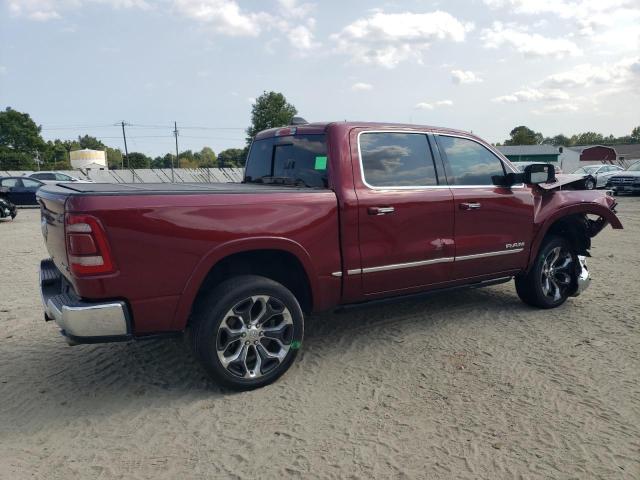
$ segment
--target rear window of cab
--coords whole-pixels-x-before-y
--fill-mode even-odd
[[[302,186],[314,188],[328,188],[328,172],[329,164],[327,155],[326,134],[309,134],[267,138],[253,141],[246,164],[244,181],[248,183],[255,183]]]

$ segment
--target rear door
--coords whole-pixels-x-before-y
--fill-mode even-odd
[[[358,203],[358,223],[360,244],[361,268],[347,271],[349,275],[361,275],[363,293],[367,295],[421,288],[450,280],[453,257],[453,198],[448,186],[440,184],[432,150],[427,134],[422,132],[400,131],[353,131],[351,137],[351,142],[357,142],[359,158],[353,160],[353,164]]]
[[[492,176],[504,175],[508,166],[485,145],[470,137],[436,134],[440,154],[444,163],[447,180],[453,194],[455,218],[455,257],[453,276],[456,280],[500,273],[522,268],[526,265],[533,229],[533,197],[530,189],[522,184],[507,188],[493,185]]]
[[[36,191],[44,184],[36,180],[27,178],[22,178],[22,190],[24,205],[37,205],[36,196]]]
[[[7,191],[6,195],[9,200],[16,205],[25,205],[26,197],[26,192],[23,187],[22,180],[19,178],[5,178],[0,181],[0,185]]]

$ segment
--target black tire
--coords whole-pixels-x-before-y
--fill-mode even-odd
[[[594,179],[590,178],[589,178],[585,180],[585,189],[588,190],[594,190],[596,187],[596,183]]]
[[[293,363],[302,344],[304,328],[304,316],[296,297],[284,286],[270,279],[254,275],[242,275],[226,280],[210,291],[202,294],[194,307],[189,334],[194,355],[218,384],[236,390],[251,390],[272,383],[285,373]],[[266,320],[253,323],[251,318],[255,315]],[[233,359],[227,365],[223,361]]]
[[[574,250],[564,238],[552,235],[545,239],[535,259],[532,267],[528,273],[516,277],[515,284],[518,295],[523,302],[534,307],[545,309],[555,308],[563,304],[571,294],[575,291],[577,266],[578,259]],[[561,263],[557,263],[557,267],[549,268],[555,252],[559,252]]]

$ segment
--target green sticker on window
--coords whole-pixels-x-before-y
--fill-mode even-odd
[[[315,169],[318,170],[326,170],[327,166],[327,156],[316,156],[315,159]]]

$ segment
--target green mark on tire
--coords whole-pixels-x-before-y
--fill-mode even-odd
[[[290,347],[292,350],[296,350],[300,349],[301,345],[301,342],[297,340],[293,340],[291,343]]]

